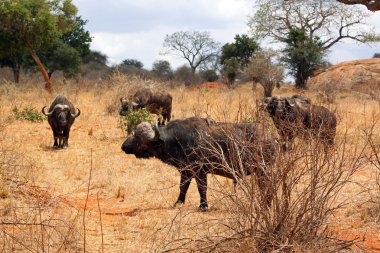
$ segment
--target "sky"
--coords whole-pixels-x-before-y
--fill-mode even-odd
[[[82,0],[72,0],[78,9],[78,13],[83,19],[88,20],[86,27],[92,37],[91,49],[108,55],[109,65],[119,64],[123,59],[136,59],[142,62],[145,69],[151,69],[153,63],[157,60],[169,60],[173,69],[187,63],[184,59],[162,54],[162,44],[166,35],[179,31],[208,31],[212,38],[222,44],[234,42],[234,35],[239,34],[245,34],[249,33],[248,16],[254,14],[254,0],[125,0],[110,0],[104,1]],[[349,41],[345,41],[336,44],[331,49],[328,57],[330,62],[334,64],[343,61],[371,58],[375,52],[380,53],[380,43],[370,46],[362,45]],[[371,15],[368,22],[375,27],[376,32],[380,33],[380,11],[373,13],[368,11]],[[272,45],[260,45],[264,47],[269,47]],[[362,6],[354,5],[360,8]]]

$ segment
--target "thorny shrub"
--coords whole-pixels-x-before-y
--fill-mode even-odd
[[[129,110],[125,116],[120,116],[119,119],[119,126],[122,130],[123,132],[126,131],[128,135],[129,134],[133,132],[136,128],[139,123],[144,122],[148,122],[152,123],[153,122],[153,118],[151,116],[149,111],[148,111],[145,107],[137,110]]]
[[[32,106],[28,106],[21,110],[16,106],[12,109],[12,113],[16,119],[27,120],[33,122],[42,122],[46,117]]]
[[[207,192],[216,194],[223,213],[222,217],[209,220],[209,228],[204,221],[201,226],[206,226],[202,233],[197,229],[193,238],[185,238],[180,236],[180,231],[187,229],[181,225],[186,216],[180,212],[173,218],[171,224],[161,230],[170,240],[159,242],[155,247],[158,252],[169,252],[173,251],[186,252],[190,251],[215,252],[303,252],[317,249],[322,252],[336,252],[353,245],[356,241],[343,241],[335,238],[328,229],[328,222],[333,212],[342,207],[346,200],[341,200],[338,196],[343,187],[347,185],[356,171],[368,162],[365,152],[368,146],[368,142],[362,143],[362,136],[348,137],[347,131],[338,137],[334,146],[329,150],[325,150],[317,138],[308,140],[300,140],[296,142],[291,150],[284,152],[279,150],[274,165],[266,164],[262,162],[258,169],[264,172],[265,187],[259,186],[256,175],[235,178],[238,183],[235,192],[225,187],[224,179],[216,178],[218,184]],[[253,168],[255,164],[247,165],[242,155],[249,144],[237,140],[231,145],[239,148],[229,150],[229,156],[215,146],[206,146],[212,149],[213,157],[217,156],[222,162],[215,165],[215,160],[208,160],[215,166],[222,167],[230,173],[246,171],[247,167]],[[252,162],[258,159],[263,161],[260,157],[256,157]],[[231,140],[234,140],[231,133]]]
[[[6,133],[0,127],[0,233],[0,252],[48,252],[52,251],[57,252],[77,252],[81,247],[80,243],[82,238],[80,232],[80,223],[77,222],[78,214],[74,214],[74,218],[65,216],[61,213],[56,211],[57,199],[50,195],[48,190],[35,186],[36,175],[41,174],[39,170],[35,165],[33,161],[20,152],[18,147],[14,145],[10,145],[5,141],[7,137]]]
[[[368,158],[371,164],[377,169],[376,174],[376,189],[370,189],[372,193],[370,201],[372,204],[372,208],[373,216],[376,217],[376,221],[380,223],[380,165],[380,136],[378,131],[380,122],[380,114],[374,114],[371,119],[371,123],[370,127],[365,130],[365,134],[368,139],[370,150],[370,154]]]

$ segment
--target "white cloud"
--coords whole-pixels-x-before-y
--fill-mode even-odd
[[[159,54],[165,35],[182,30],[191,30],[208,31],[213,39],[222,43],[233,42],[235,34],[248,33],[247,16],[253,12],[254,1],[244,0],[167,0],[163,1],[149,0],[111,0],[105,1],[73,0],[74,4],[78,7],[80,16],[89,21],[86,27],[93,37],[91,48],[100,51],[108,56],[111,64],[117,64],[128,58],[134,58],[143,62],[145,68],[150,69],[154,61],[158,59],[168,59],[174,68],[187,63],[182,59],[174,58],[170,56],[164,56]],[[380,52],[379,44],[371,47],[346,41],[332,47],[328,59],[333,63],[349,60],[369,58],[376,52]],[[380,33],[380,12],[372,13],[369,22],[375,27],[375,31]],[[271,45],[261,45],[267,47]]]

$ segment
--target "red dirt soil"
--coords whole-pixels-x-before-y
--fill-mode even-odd
[[[377,231],[358,232],[352,231],[346,229],[342,229],[337,227],[330,228],[330,229],[334,235],[335,234],[340,239],[349,241],[350,240],[359,240],[358,245],[361,246],[365,247],[366,249],[371,250],[368,252],[380,252],[380,237],[378,234],[377,236]],[[354,248],[356,248],[357,249],[358,248],[354,246]]]
[[[226,84],[218,82],[206,82],[196,85],[194,85],[189,87],[190,90],[194,90],[204,88],[212,88],[210,89],[217,88],[223,88],[227,87]]]

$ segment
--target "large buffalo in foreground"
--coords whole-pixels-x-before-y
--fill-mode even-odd
[[[327,148],[333,144],[335,136],[337,123],[336,116],[325,107],[312,104],[310,100],[306,97],[298,95],[291,97],[286,97],[274,96],[265,98],[263,102],[263,106],[269,113],[283,141],[283,148],[287,150],[287,145],[291,145],[292,141],[296,136],[304,138],[318,138],[321,143]]]
[[[233,124],[227,123],[218,123],[204,119],[193,117],[185,119],[172,121],[165,126],[154,126],[146,122],[140,123],[137,127],[134,134],[127,137],[121,148],[126,154],[133,154],[138,158],[144,158],[155,157],[166,163],[175,167],[179,170],[181,176],[180,185],[180,193],[176,204],[181,204],[185,202],[186,193],[193,177],[195,178],[200,196],[200,204],[199,209],[203,211],[208,209],[206,194],[207,188],[207,173],[215,174],[236,180],[255,172],[259,187],[262,191],[265,187],[264,170],[274,163],[276,155],[276,141],[264,125],[256,123]]]
[[[153,114],[162,115],[162,120],[160,120],[160,124],[164,125],[165,121],[169,122],[171,118],[172,104],[172,97],[169,93],[165,92],[154,92],[148,88],[144,88],[139,90],[133,95],[132,102],[132,110],[140,109],[145,107],[149,112]],[[120,98],[121,106],[118,113],[122,116],[126,115],[129,109],[129,103],[128,99]]]
[[[75,120],[80,114],[80,111],[77,107],[77,113],[72,103],[68,99],[62,95],[58,95],[53,102],[50,107],[48,112],[45,112],[45,105],[42,109],[42,113],[48,117],[48,121],[52,129],[54,137],[54,143],[53,147],[56,148],[64,148],[64,149],[68,147],[68,141],[69,137],[70,129]]]

